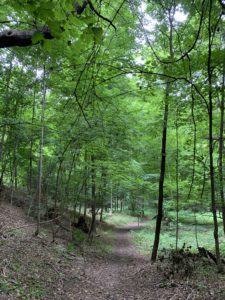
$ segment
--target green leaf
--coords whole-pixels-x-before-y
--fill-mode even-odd
[[[92,40],[93,40],[93,32],[92,28],[88,27],[83,31],[81,38],[82,40],[88,43]]]
[[[45,48],[47,51],[51,51],[52,47],[52,41],[48,40],[44,40],[43,43],[44,50]]]
[[[88,25],[94,24],[95,20],[96,19],[92,16],[87,16],[89,17],[84,17],[80,19],[81,21]]]
[[[32,44],[36,44],[40,41],[44,40],[44,37],[42,33],[40,32],[35,32],[32,38]]]
[[[92,29],[94,36],[95,43],[100,44],[102,40],[103,36],[103,29],[100,27],[92,27]]]

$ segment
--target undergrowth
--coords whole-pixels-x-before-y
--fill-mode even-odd
[[[193,224],[197,223],[199,225],[213,225],[213,216],[211,212],[206,212],[200,213],[202,212],[194,213],[191,211],[185,210],[181,210],[179,213],[179,222],[185,224]],[[175,222],[176,220],[176,212],[174,211],[168,211],[166,214],[168,218]],[[222,224],[222,217],[221,219],[218,213],[218,224]]]
[[[105,229],[106,228],[102,228],[96,231],[98,232],[95,234],[93,239],[91,243],[89,243],[88,236],[88,234],[86,234],[82,231],[78,229],[74,229],[73,232],[73,241],[68,243],[68,244],[67,248],[68,252],[73,252],[78,247],[80,250],[88,247],[90,251],[95,251],[99,253],[110,253],[112,250],[113,244],[112,240],[113,236],[113,232],[109,228]]]
[[[186,224],[182,223],[179,223],[179,234],[178,247],[181,249],[184,243],[188,246],[191,246],[192,251],[196,251],[198,246],[203,247],[213,252],[214,252],[214,244],[213,229],[213,225],[209,225],[211,220],[205,220],[205,215],[201,222],[205,221],[205,225],[196,225],[190,224],[188,216],[186,219],[187,223]],[[141,253],[146,254],[146,255],[151,253],[154,240],[155,224],[155,219],[148,222],[146,227],[137,231],[132,231],[131,235]],[[159,253],[163,248],[170,249],[175,248],[176,238],[176,226],[174,222],[170,222],[169,225],[162,224],[162,228],[160,238]],[[219,232],[221,253],[225,256],[225,240],[222,228],[220,225]]]
[[[135,222],[139,221],[138,220],[138,218],[134,216],[129,215],[124,213],[113,213],[112,215],[108,214],[107,213],[104,217],[104,221],[111,225],[123,225]]]

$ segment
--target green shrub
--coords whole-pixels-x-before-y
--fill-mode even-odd
[[[76,228],[74,229],[73,230],[73,240],[77,243],[79,244],[83,242],[87,239],[87,234],[86,234],[81,230]]]

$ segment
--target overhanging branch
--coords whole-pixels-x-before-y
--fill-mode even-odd
[[[21,47],[25,47],[33,45],[32,38],[33,38],[35,34],[40,33],[42,34],[44,38],[49,40],[54,38],[49,27],[45,26],[42,29],[38,30],[39,29],[29,30],[16,30],[12,29],[4,30],[0,33],[0,48],[7,48],[16,46]],[[83,13],[88,4],[88,1],[84,0],[82,5],[79,5],[76,1],[74,4],[74,12],[75,12],[79,15]],[[36,44],[39,43],[38,41]]]
[[[53,39],[54,37],[52,36],[49,28],[45,27],[44,29],[40,30],[22,30],[24,31],[16,30],[11,30],[11,29],[0,32],[0,48],[5,48],[17,46],[22,47],[30,46],[33,44],[32,41],[33,36],[37,33],[41,33],[45,39]]]
[[[50,27],[44,26],[43,29],[25,30],[18,30],[10,29],[4,30],[0,32],[0,48],[7,48],[16,46],[21,47],[23,47],[32,46],[33,44],[37,44],[41,41],[38,41],[35,43],[32,40],[35,34],[40,33],[42,34],[44,39],[54,39],[54,37],[51,33]],[[74,2],[74,11],[71,12],[72,14],[77,13],[75,14],[81,15],[86,8],[88,5],[92,11],[100,18],[108,22],[115,29],[116,29],[111,20],[103,16],[96,10],[91,1],[92,0],[84,0],[82,5],[78,4],[78,2]]]

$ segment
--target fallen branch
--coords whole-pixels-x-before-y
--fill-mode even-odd
[[[198,247],[199,254],[203,257],[205,257],[205,258],[213,260],[214,263],[217,264],[216,256],[214,254],[203,247]]]

